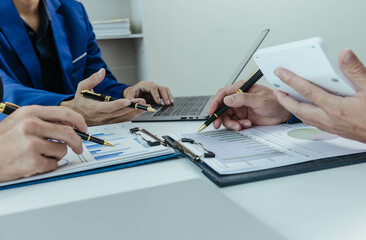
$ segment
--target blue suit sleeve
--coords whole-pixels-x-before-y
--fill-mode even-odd
[[[24,85],[18,82],[13,78],[8,75],[3,69],[0,69],[0,76],[3,82],[4,88],[5,89],[4,94],[4,102],[9,102],[14,103],[20,106],[31,105],[36,105],[55,106],[59,105],[63,101],[74,97],[72,96],[74,95],[58,94],[42,90],[31,88]]]
[[[302,121],[299,119],[294,115],[292,115],[290,119],[291,120],[289,120],[285,123],[293,124],[294,123],[298,123]]]
[[[129,86],[123,83],[119,83],[108,68],[101,56],[101,52],[98,46],[92,26],[89,20],[86,12],[83,7],[84,15],[86,20],[88,39],[87,53],[87,58],[85,74],[85,78],[87,78],[104,67],[106,71],[106,76],[104,80],[94,88],[96,92],[112,96],[116,98],[121,98],[123,95],[123,91]]]

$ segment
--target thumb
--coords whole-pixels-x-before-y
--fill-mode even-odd
[[[102,81],[104,80],[105,76],[106,73],[104,68],[102,68],[96,73],[95,73],[88,78],[80,82],[78,86],[78,90],[77,91],[79,92],[83,90],[91,90],[96,86]]]
[[[347,77],[350,80],[358,87],[356,88],[366,88],[366,69],[362,62],[359,59],[354,53],[353,51],[349,49],[345,49],[340,53],[339,60],[339,65],[342,71]]]
[[[247,107],[256,108],[261,102],[258,95],[255,93],[236,93],[225,97],[224,99],[224,103],[229,107],[237,108],[240,107]]]

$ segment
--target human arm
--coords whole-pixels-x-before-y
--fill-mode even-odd
[[[66,99],[72,98],[74,95],[66,94],[59,94],[46,91],[26,86],[21,83],[14,77],[9,76],[7,72],[0,68],[0,77],[3,82],[5,91],[4,92],[4,102],[10,102],[16,104],[20,106],[31,105],[37,105],[56,106]]]
[[[332,94],[296,75],[284,69],[276,69],[275,73],[279,78],[313,103],[311,104],[298,102],[284,93],[277,90],[273,91],[278,100],[287,110],[291,112],[305,123],[316,127],[322,130],[347,138],[363,142],[366,142],[366,127],[364,123],[366,122],[366,68],[353,52],[348,49],[344,49],[339,56],[339,65],[344,74],[354,83],[357,89],[356,94],[350,97],[343,97]]]
[[[223,125],[228,129],[239,131],[244,128],[248,128],[254,125],[273,125],[282,123],[287,121],[291,118],[291,114],[283,107],[278,102],[273,94],[271,89],[261,85],[257,84],[250,88],[248,92],[240,93],[235,93],[242,85],[244,81],[240,81],[232,85],[219,90],[212,101],[207,114],[212,115],[217,110],[222,103],[224,103],[230,108],[216,120],[214,122],[214,126],[216,129]]]
[[[51,171],[56,169],[58,165],[58,161],[66,155],[68,145],[77,155],[83,152],[81,139],[72,128],[74,127],[83,132],[87,131],[87,127],[83,118],[78,114],[67,108],[58,107],[28,106],[26,107],[21,107],[5,119],[0,124],[0,182],[8,181],[30,176]],[[54,139],[62,142],[49,141],[48,139]]]

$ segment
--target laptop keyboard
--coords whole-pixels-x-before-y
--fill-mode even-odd
[[[153,116],[153,117],[160,116],[193,116],[200,115],[200,114],[203,110],[206,104],[209,100],[211,96],[203,96],[201,97],[180,97],[174,98],[174,105],[170,106],[164,106],[159,109]]]

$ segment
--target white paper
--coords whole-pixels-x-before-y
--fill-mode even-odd
[[[197,133],[177,135],[173,136],[176,140],[182,137],[194,139],[197,143],[202,143],[206,149],[216,153],[216,158],[201,158],[203,161],[220,174],[231,174],[254,171],[299,163],[317,159],[363,152],[366,152],[366,144],[355,141],[342,138],[338,136],[321,131],[313,127],[300,123],[298,124],[287,124],[272,126],[265,126],[255,127],[238,132],[224,130],[208,131],[201,133]],[[195,152],[204,152],[199,146],[185,143],[185,147],[193,148]]]

